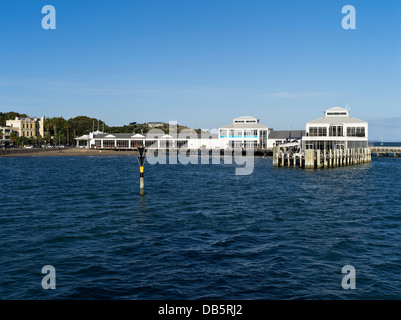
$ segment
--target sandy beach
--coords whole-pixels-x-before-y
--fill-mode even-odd
[[[0,157],[29,157],[58,156],[116,156],[114,155],[123,156],[134,156],[138,155],[138,151],[105,150],[70,148],[66,149],[12,149],[0,150]]]

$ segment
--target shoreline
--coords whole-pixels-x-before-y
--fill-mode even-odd
[[[0,157],[37,157],[60,156],[111,156],[115,155],[122,156],[137,156],[139,152],[132,150],[129,151],[111,150],[81,149],[77,148],[69,148],[65,149],[12,149],[0,150]]]

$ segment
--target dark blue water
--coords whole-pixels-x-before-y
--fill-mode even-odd
[[[372,163],[357,166],[307,171],[294,168],[272,168],[272,159],[256,158],[254,172],[248,176],[235,176],[233,165],[145,165],[146,197],[139,198],[138,164],[135,156],[104,157],[30,157],[0,158],[1,203],[0,218],[0,299],[397,299],[401,297],[401,199],[400,190],[401,158],[373,158]],[[44,265],[53,265],[56,270],[56,290],[44,290],[41,285],[42,277],[41,270]],[[342,277],[341,268],[350,264],[356,268],[356,290],[344,290],[341,285]]]

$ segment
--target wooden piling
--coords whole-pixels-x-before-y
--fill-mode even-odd
[[[305,168],[308,169],[313,169],[314,167],[314,150],[312,149],[309,149],[305,150]]]
[[[322,162],[321,161],[321,152],[318,148],[317,153],[317,168],[322,168],[323,166]]]
[[[278,146],[274,146],[273,149],[273,167],[279,167],[279,148]]]

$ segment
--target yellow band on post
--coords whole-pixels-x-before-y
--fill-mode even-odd
[[[144,167],[142,166],[140,166],[140,173],[143,173],[144,171]]]

